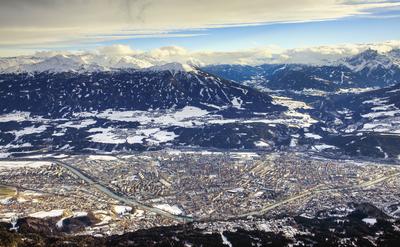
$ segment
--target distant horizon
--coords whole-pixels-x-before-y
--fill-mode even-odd
[[[151,50],[140,50],[134,49],[128,45],[114,44],[114,45],[98,47],[90,50],[64,51],[49,51],[45,50],[23,55],[6,57],[2,57],[1,59],[32,57],[40,58],[44,59],[58,55],[74,56],[95,55],[111,58],[119,58],[130,57],[148,62],[153,61],[160,63],[172,63],[193,64],[201,66],[216,64],[235,64],[248,65],[271,64],[304,64],[319,65],[332,63],[351,56],[356,55],[368,49],[376,50],[379,53],[383,54],[395,49],[400,49],[400,41],[393,40],[379,43],[374,43],[344,44],[308,47],[293,49],[285,49],[278,47],[270,47],[231,51],[193,51],[177,46],[172,46],[162,47]]]

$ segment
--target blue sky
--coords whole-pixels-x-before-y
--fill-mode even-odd
[[[122,44],[129,45],[137,49],[148,50],[164,46],[181,46],[193,50],[214,50],[223,51],[236,50],[269,46],[278,46],[282,48],[293,48],[326,45],[330,45],[350,43],[372,43],[381,42],[389,40],[400,40],[400,11],[390,11],[375,17],[366,17],[362,16],[358,17],[349,17],[337,20],[330,20],[310,22],[296,23],[262,24],[253,26],[229,27],[211,29],[191,30],[187,30],[175,33],[200,35],[189,37],[175,37],[137,38],[125,39],[97,43],[96,45],[100,46],[116,44]]]
[[[195,51],[233,51],[269,47],[278,47],[282,49],[354,43],[373,43],[391,40],[400,40],[400,0],[279,0],[156,0],[73,0],[65,1],[43,0],[1,0],[0,6],[0,56],[4,56],[50,50],[93,50],[99,47],[119,44],[128,45],[133,49],[146,51],[166,46],[178,46]]]

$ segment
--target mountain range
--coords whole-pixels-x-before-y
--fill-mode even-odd
[[[267,64],[256,66],[234,65],[214,65],[206,66],[204,70],[227,79],[235,81],[247,85],[276,90],[293,90],[298,91],[312,89],[326,91],[336,91],[346,88],[356,88],[381,87],[400,83],[400,51],[396,49],[386,53],[379,53],[371,48],[356,55],[337,61],[333,61],[324,65],[290,64]]]
[[[116,57],[110,57],[91,54],[75,55],[58,55],[47,57],[17,57],[0,59],[0,156],[4,157],[31,152],[55,151],[70,152],[113,152],[170,148],[208,148],[273,151],[288,149],[334,155],[367,156],[397,161],[400,154],[399,120],[400,116],[400,53],[397,49],[383,54],[370,49],[359,54],[323,65],[291,64],[235,65],[219,65],[197,66],[192,64],[166,63],[143,55]]]

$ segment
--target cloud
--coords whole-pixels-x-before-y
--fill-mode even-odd
[[[338,60],[345,57],[357,54],[369,48],[376,50],[382,53],[387,52],[393,49],[400,49],[400,41],[394,40],[396,41],[390,41],[378,43],[362,44],[350,44],[332,45],[312,47],[301,48],[291,49],[287,50],[280,54],[277,54],[276,61],[282,63],[301,63],[318,64],[330,62]]]
[[[178,59],[189,55],[190,57],[190,54],[188,50],[182,47],[176,46],[165,46],[167,47],[163,47],[152,50],[149,54],[153,57],[163,60],[166,59],[174,59],[174,58]]]
[[[353,44],[331,45],[299,48],[293,49],[284,49],[277,46],[270,46],[262,48],[249,49],[233,51],[193,51],[177,46],[169,46],[157,48],[149,51],[145,51],[133,49],[129,46],[120,44],[116,45],[99,47],[91,51],[43,51],[37,52],[33,55],[38,58],[45,58],[61,54],[75,58],[79,56],[83,55],[85,61],[89,62],[103,63],[99,65],[109,66],[120,61],[119,66],[129,67],[132,65],[139,67],[149,67],[153,65],[160,65],[171,62],[188,63],[201,66],[213,64],[228,64],[257,65],[269,63],[281,64],[286,63],[313,64],[328,64],[333,63],[342,58],[357,54],[369,48],[376,50],[383,53],[396,49],[400,49],[400,40],[396,40],[379,43],[363,44]],[[5,62],[7,65],[7,58]]]
[[[400,41],[387,41],[387,42],[364,44],[349,44],[308,47],[292,49],[284,49],[277,46],[272,46],[261,48],[233,51],[227,51],[223,52],[217,51],[191,51],[182,47],[176,46],[172,46],[162,47],[148,51],[144,51],[132,50],[129,46],[117,45],[102,48],[96,51],[107,55],[122,56],[130,55],[135,58],[144,59],[152,63],[159,63],[176,62],[197,64],[202,66],[212,64],[231,64],[254,65],[269,63],[286,63],[325,64],[333,62],[345,57],[357,54],[369,48],[371,48],[383,53],[391,50],[400,48]],[[104,53],[104,51],[113,51],[115,50],[124,52],[108,52]]]
[[[400,2],[379,0],[375,1],[333,0],[250,0],[138,0],[71,0],[65,1],[43,0],[1,0],[0,8],[0,47],[38,47],[45,46],[52,47],[92,43],[104,41],[140,37],[190,36],[198,34],[182,33],[175,33],[178,31],[187,31],[195,29],[211,28],[231,26],[256,25],[262,23],[300,22],[334,19],[356,15],[366,15],[372,9],[393,7],[400,6]]]
[[[276,46],[272,46],[263,48],[251,49],[236,51],[225,52],[211,51],[190,51],[177,47],[165,47],[154,50],[157,51],[161,50],[176,51],[180,52],[176,52],[164,53],[164,56],[158,58],[168,62],[194,62],[202,65],[213,64],[230,64],[257,65],[267,63],[295,63],[318,64],[325,64],[331,62],[333,62],[345,57],[357,54],[369,48],[382,52],[387,52],[393,49],[400,49],[400,41],[387,41],[387,42],[364,44],[348,44],[308,47],[292,49],[284,49]],[[154,51],[149,51],[150,56],[154,55]]]
[[[138,54],[139,52],[134,50],[129,46],[127,45],[118,44],[114,45],[101,47],[100,46],[97,50],[98,53],[102,55],[115,56],[124,56]]]

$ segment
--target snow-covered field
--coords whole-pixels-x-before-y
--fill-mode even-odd
[[[377,219],[375,218],[365,218],[363,219],[362,220],[362,221],[369,225],[373,226],[374,225],[377,223]]]
[[[64,214],[64,210],[62,209],[58,209],[60,210],[43,211],[37,212],[29,215],[30,217],[37,218],[47,218],[60,217]]]
[[[96,160],[109,161],[113,161],[119,159],[113,156],[107,155],[89,155],[87,159],[90,160]]]
[[[183,211],[177,206],[176,205],[172,206],[168,204],[157,204],[153,205],[154,207],[165,211],[175,215],[182,215],[183,213]]]
[[[43,161],[0,161],[0,170],[3,169],[11,169],[24,167],[27,168],[37,168],[51,165],[51,162]]]
[[[15,122],[29,121],[34,122],[38,121],[42,121],[45,120],[41,117],[35,116],[30,116],[32,115],[28,112],[24,112],[16,111],[16,112],[5,114],[0,115],[0,122],[4,122],[17,121]]]
[[[132,211],[132,207],[128,206],[125,206],[117,205],[113,207],[113,211],[117,214],[120,215],[124,215],[131,212]]]
[[[96,117],[115,121],[136,122],[140,123],[142,125],[148,125],[150,124],[160,126],[172,126],[189,127],[193,126],[193,119],[197,119],[209,114],[210,113],[197,107],[187,106],[180,110],[153,111],[119,111],[107,110],[99,113],[93,112],[84,112],[75,114],[76,117]]]

